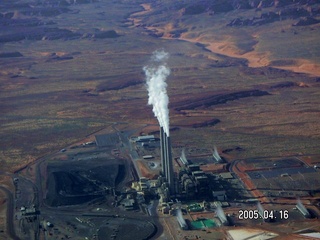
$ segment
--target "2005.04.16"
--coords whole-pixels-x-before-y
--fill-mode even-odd
[[[238,212],[238,219],[241,220],[263,219],[276,219],[275,212],[274,210],[264,210],[259,212],[258,210],[241,210],[241,208]],[[279,210],[279,216],[277,216],[281,219],[288,219],[289,217],[289,211],[287,210]]]

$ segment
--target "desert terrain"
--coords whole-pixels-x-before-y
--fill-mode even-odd
[[[168,88],[171,133],[175,157],[179,156],[181,148],[211,150],[214,144],[229,162],[256,159],[298,157],[305,160],[310,166],[320,164],[320,125],[319,121],[320,105],[320,31],[320,2],[311,0],[297,1],[200,1],[96,0],[13,0],[0,2],[0,185],[0,238],[12,237],[16,234],[7,219],[8,212],[12,211],[11,198],[15,197],[13,179],[19,175],[23,176],[21,182],[31,188],[41,188],[42,194],[27,201],[38,201],[50,206],[44,216],[50,216],[50,208],[67,203],[68,199],[56,199],[57,184],[67,179],[74,179],[73,173],[62,173],[62,166],[78,173],[72,162],[65,164],[65,160],[75,161],[71,155],[63,155],[60,151],[68,147],[92,141],[95,134],[107,133],[112,134],[124,132],[127,138],[136,135],[158,134],[158,123],[147,103],[148,96],[143,68],[147,64],[153,51],[163,49],[170,54],[167,64],[172,72],[167,80]],[[126,160],[130,154],[124,149],[119,156],[107,155],[95,160],[92,167],[97,175],[103,175],[98,168],[111,166],[115,173],[123,166],[132,167]],[[136,177],[129,175],[119,180],[112,179],[122,188]],[[90,197],[95,200],[97,188],[87,183],[87,189],[95,193]],[[160,229],[165,220],[153,223]],[[115,142],[114,148],[126,148]],[[99,162],[106,158],[110,160],[107,164]],[[77,190],[75,196],[83,194],[82,190]],[[100,181],[111,181],[100,176]],[[151,171],[150,176],[155,177],[156,173]],[[46,195],[47,187],[52,194]],[[222,236],[219,231],[216,240]],[[151,233],[154,225],[150,225]]]
[[[292,4],[281,6],[259,6],[232,11],[226,6],[217,12],[214,5],[205,10],[187,1],[176,4],[164,1],[157,3],[139,2],[83,1],[76,5],[70,1],[40,3],[25,0],[2,4],[1,58],[1,99],[2,105],[1,126],[1,154],[2,168],[11,170],[24,165],[51,151],[58,149],[116,121],[143,123],[156,122],[146,104],[146,94],[142,69],[154,49],[165,48],[170,54],[169,64],[172,73],[168,82],[169,86],[171,125],[205,122],[214,118],[220,120],[219,124],[204,131],[214,131],[211,138],[205,141],[211,144],[215,141],[224,145],[246,145],[246,156],[254,155],[262,149],[273,149],[275,155],[298,153],[318,153],[319,126],[317,119],[319,108],[318,96],[319,78],[318,38],[319,24],[293,26],[307,15],[289,15],[299,6]],[[278,12],[284,9],[289,9],[283,21],[258,16]],[[311,3],[303,6],[316,20],[319,6]],[[235,96],[230,99],[213,101],[211,99],[228,97],[239,92],[242,97]],[[188,103],[202,99],[203,103],[187,107]],[[253,19],[251,25],[241,23],[247,19]],[[161,12],[166,5],[171,11]],[[173,12],[174,18],[167,17]]]

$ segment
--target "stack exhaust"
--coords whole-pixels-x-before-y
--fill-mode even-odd
[[[166,63],[169,57],[168,53],[162,50],[158,50],[153,52],[150,64],[144,67],[143,69],[146,75],[146,84],[148,92],[148,104],[153,106],[152,110],[159,123],[160,127],[160,137],[162,170],[162,174],[169,186],[169,190],[170,194],[175,194],[174,177],[172,160],[171,145],[171,141],[169,135],[169,107],[168,109],[169,98],[167,92],[167,86],[166,79],[170,74],[170,70]]]
[[[302,203],[300,199],[298,199],[297,204],[296,206],[298,210],[302,213],[305,218],[311,218],[311,216],[308,210],[307,209]]]
[[[213,156],[216,161],[216,162],[220,163],[223,162],[223,161],[218,152],[216,146],[214,146]]]

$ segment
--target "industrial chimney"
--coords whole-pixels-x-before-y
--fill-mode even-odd
[[[163,176],[166,180],[167,182],[166,167],[166,159],[165,142],[165,135],[163,127],[160,127],[160,144],[161,158],[162,170],[162,174]]]
[[[170,194],[174,194],[175,193],[174,176],[173,165],[171,147],[171,141],[170,137],[166,134],[163,128],[164,127],[160,127],[160,141],[161,153],[162,173],[167,182],[169,186]]]
[[[167,164],[167,180],[169,185],[170,193],[171,194],[175,194],[174,178],[173,163],[172,159],[171,144],[171,140],[169,136],[167,136],[166,139],[166,152],[167,158],[166,156]]]

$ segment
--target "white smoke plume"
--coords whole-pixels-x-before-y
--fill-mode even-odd
[[[220,162],[222,160],[217,150],[216,146],[214,146],[213,157],[214,157],[216,161]]]
[[[146,77],[146,81],[149,99],[148,100],[148,104],[153,106],[153,110],[154,114],[158,121],[161,127],[163,127],[165,133],[169,136],[169,111],[168,107],[169,101],[166,88],[167,88],[166,78],[170,75],[170,70],[166,63],[169,57],[168,53],[162,50],[154,51],[149,65],[144,67],[143,69],[145,73]]]
[[[185,148],[183,148],[181,154],[180,159],[183,163],[183,164],[187,165],[188,164],[188,160],[187,160],[185,152]]]

